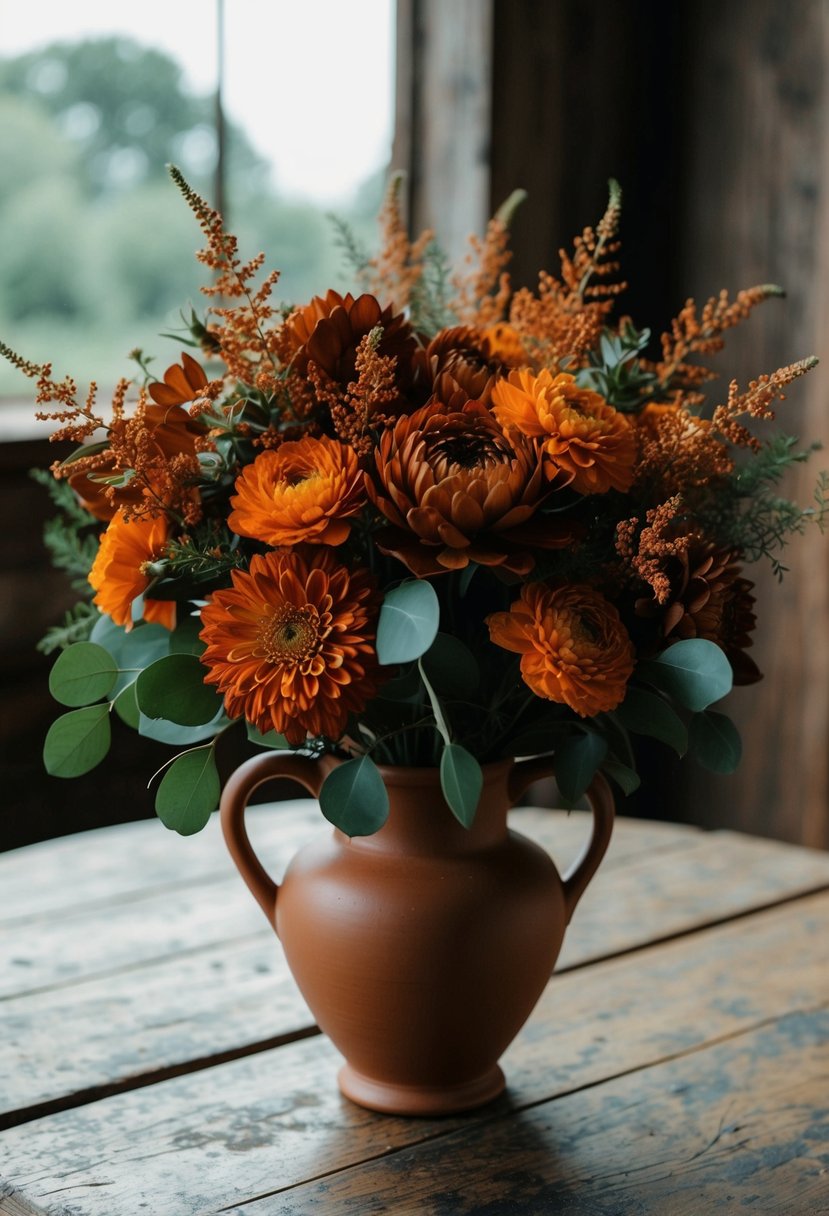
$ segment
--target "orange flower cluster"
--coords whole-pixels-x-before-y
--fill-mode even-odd
[[[96,607],[130,630],[140,596],[143,619],[175,628],[176,600],[201,613],[205,679],[222,693],[227,715],[284,735],[291,744],[394,751],[400,737],[435,764],[437,739],[461,736],[481,760],[499,755],[506,721],[523,711],[529,692],[583,720],[610,712],[623,702],[639,658],[650,659],[680,640],[703,639],[722,648],[741,683],[760,677],[747,653],[754,625],[752,586],[741,572],[753,537],[775,536],[775,500],[767,496],[749,518],[740,461],[763,450],[745,421],[768,419],[787,385],[814,365],[809,359],[759,378],[702,417],[694,408],[711,373],[693,360],[721,349],[724,334],[778,289],[763,287],[713,298],[700,310],[689,300],[661,341],[661,357],[647,358],[648,332],[612,315],[618,293],[620,193],[614,185],[607,211],[562,254],[559,276],[542,272],[537,293],[512,290],[507,270],[509,225],[520,196],[514,195],[478,239],[460,277],[439,273],[431,232],[412,242],[404,227],[400,178],[394,180],[384,207],[382,252],[358,267],[354,293],[330,290],[282,313],[270,301],[277,275],[263,275],[261,256],[244,262],[220,218],[175,172],[207,240],[201,259],[214,273],[208,318],[191,326],[202,360],[187,354],[129,399],[129,381],[118,384],[107,423],[95,407],[95,386],[79,401],[75,384],[0,347],[22,372],[38,380],[38,400],[80,449],[55,467],[90,518],[106,525],[89,576]],[[405,596],[413,583],[415,606],[396,610],[415,634],[421,598],[433,605],[428,631],[453,634],[471,653],[481,678],[441,714],[408,648],[383,697],[376,641],[384,596]]]

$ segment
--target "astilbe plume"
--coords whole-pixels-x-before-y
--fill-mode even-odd
[[[391,176],[379,216],[380,246],[378,253],[368,261],[366,268],[367,290],[376,295],[381,295],[397,313],[409,307],[412,297],[424,274],[426,252],[434,240],[434,232],[429,229],[423,231],[414,241],[410,240],[401,202],[405,180],[405,174],[396,173]]]
[[[466,273],[454,277],[453,283],[456,294],[450,305],[451,311],[463,324],[485,328],[505,319],[511,292],[510,280],[506,268],[513,254],[509,246],[509,224],[515,210],[525,196],[523,191],[515,191],[489,222],[483,239],[475,235],[470,237],[470,251],[465,260]]]
[[[760,442],[738,419],[745,416],[763,420],[772,420],[775,416],[771,406],[774,401],[786,399],[784,389],[793,381],[812,369],[818,362],[817,357],[809,357],[779,369],[771,374],[765,374],[750,382],[748,389],[740,393],[736,379],[730,383],[727,404],[716,406],[712,418],[712,427],[732,445],[746,447],[753,451],[759,451]]]

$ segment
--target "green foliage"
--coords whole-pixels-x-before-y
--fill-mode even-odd
[[[90,705],[108,696],[116,682],[118,671],[111,657],[106,650],[92,642],[81,642],[63,651],[56,661],[50,673],[49,688],[51,695],[61,704],[73,707]]]
[[[246,731],[248,740],[257,746],[270,749],[279,750],[288,750],[291,746],[285,736],[273,730],[263,734],[254,726],[246,722]]]
[[[634,769],[611,758],[605,758],[601,766],[601,771],[618,785],[624,795],[628,796],[637,790],[641,784],[640,778]]]
[[[98,524],[79,504],[76,496],[66,480],[58,480],[47,470],[35,469],[30,471],[30,476],[47,490],[52,500],[59,509],[60,514],[47,521],[44,527],[44,544],[55,567],[64,570],[70,577],[72,589],[90,599],[93,593],[88,582],[88,575],[98,551]]]
[[[380,613],[377,634],[377,652],[380,663],[386,665],[404,663],[417,659],[427,651],[434,641],[438,631],[440,612],[438,598],[432,585],[424,580],[415,579],[406,581],[386,593]]]
[[[365,285],[371,259],[371,255],[355,232],[351,224],[341,217],[330,213],[326,218],[332,227],[334,234],[334,244],[339,249],[346,267],[356,283]]]
[[[100,615],[94,607],[85,601],[80,601],[64,614],[62,622],[49,628],[44,636],[37,644],[37,650],[47,656],[58,650],[63,650],[77,643],[89,640],[92,631]]]
[[[179,755],[168,768],[159,786],[155,801],[155,809],[159,818],[166,827],[186,836],[202,831],[219,804],[220,784],[212,747],[196,749]]]
[[[472,825],[477,809],[483,782],[483,774],[479,763],[466,749],[457,744],[449,743],[443,749],[440,762],[440,776],[441,788],[445,799],[453,814],[464,827],[468,828]]]
[[[739,765],[742,753],[742,742],[737,728],[728,716],[720,712],[707,710],[693,716],[690,723],[689,734],[692,753],[700,764],[711,771],[722,774],[733,773]]]
[[[557,784],[567,806],[572,807],[586,792],[598,770],[606,759],[608,748],[606,740],[600,735],[591,730],[585,730],[566,737],[556,749],[555,775]]]
[[[320,807],[326,819],[350,837],[374,834],[385,823],[389,812],[388,794],[379,771],[369,756],[365,755],[339,765],[329,773],[324,782],[320,794]]]
[[[158,564],[159,574],[152,587],[153,598],[201,599],[210,591],[227,584],[230,571],[244,567],[247,559],[238,544],[238,537],[232,537],[226,528],[204,524],[200,525],[185,537],[172,540],[168,545],[164,561]]]
[[[629,686],[624,701],[615,711],[616,717],[623,727],[630,731],[655,738],[668,745],[681,756],[688,750],[688,731],[682,720],[663,697],[643,689]]]
[[[439,632],[430,647],[422,657],[421,663],[432,687],[439,695],[447,699],[472,699],[480,685],[480,673],[477,660],[470,649],[458,639],[448,634]]]
[[[657,380],[656,374],[642,367],[638,356],[644,352],[652,335],[648,329],[637,331],[629,320],[618,335],[605,330],[601,337],[599,351],[591,351],[589,365],[576,373],[577,384],[600,394],[611,404],[621,411],[637,411],[649,396]]]
[[[50,775],[65,778],[80,776],[88,772],[104,759],[109,749],[111,740],[109,704],[100,704],[74,710],[58,718],[51,726],[45,739],[43,754],[45,768]]]
[[[730,664],[720,647],[704,639],[695,638],[678,641],[669,647],[655,659],[641,661],[636,668],[641,678],[669,695],[692,712],[700,712],[729,693],[732,687],[733,678]]]
[[[214,689],[204,683],[205,669],[194,655],[176,654],[158,659],[140,673],[137,680],[136,691],[139,708],[147,718],[161,719],[186,727],[199,727],[211,722],[215,718],[221,703]]]
[[[434,336],[441,328],[457,325],[457,319],[448,305],[452,295],[451,276],[451,266],[447,256],[437,242],[431,241],[424,252],[422,274],[412,290],[409,307],[410,320],[414,328],[428,337]]]

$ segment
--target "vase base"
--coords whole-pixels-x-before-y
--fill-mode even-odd
[[[482,1076],[471,1081],[442,1087],[419,1086],[380,1082],[364,1075],[346,1063],[338,1074],[339,1087],[344,1096],[361,1106],[382,1113],[410,1116],[429,1116],[450,1114],[473,1109],[493,1100],[503,1092],[506,1082],[501,1068],[496,1064]]]

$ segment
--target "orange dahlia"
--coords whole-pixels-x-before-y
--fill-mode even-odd
[[[207,645],[201,660],[210,670],[205,680],[218,686],[230,717],[244,717],[263,733],[274,728],[297,747],[309,736],[340,739],[350,714],[361,712],[377,688],[379,672],[374,644],[380,597],[367,570],[352,572],[338,563],[330,549],[320,547],[303,551],[276,551],[253,557],[249,571],[232,571],[233,588],[215,592],[202,612],[202,637]]]
[[[325,436],[318,438],[307,436],[299,440],[282,443],[278,448],[264,451],[244,469],[236,483],[236,494],[231,500],[232,511],[228,522],[232,530],[274,546],[289,546],[304,541],[320,544],[337,545],[345,541],[350,533],[349,518],[366,503],[364,481],[357,456],[351,448]]]
[[[97,592],[93,602],[116,623],[130,630],[132,626],[132,605],[134,600],[147,589],[151,580],[149,565],[163,556],[169,537],[169,525],[165,515],[154,518],[144,517],[127,522],[119,510],[101,537],[99,549],[89,575],[89,583]],[[175,602],[155,599],[144,596],[143,619],[171,629],[175,628]]]
[[[624,415],[611,406],[597,393],[577,386],[575,377],[567,373],[553,374],[544,368],[537,376],[526,370],[516,370],[495,385],[492,394],[492,409],[501,424],[538,440],[541,444],[550,470],[562,470],[570,476],[572,488],[580,494],[606,493],[610,488],[626,492],[631,486],[637,451],[635,431]]]
[[[536,695],[568,706],[583,717],[612,710],[624,699],[627,683],[634,668],[634,647],[615,607],[598,592],[587,585],[568,585],[555,590],[542,583],[527,583],[522,589],[520,599],[513,603],[509,611],[490,615],[487,620],[492,641],[507,650],[521,654],[520,668],[524,681]]]
[[[155,402],[163,406],[171,406],[188,404],[201,394],[208,383],[207,376],[201,367],[187,352],[182,352],[182,363],[172,365],[165,371],[162,382],[151,383],[148,388],[149,394]]]
[[[573,538],[570,529],[544,520],[531,520],[546,490],[541,464],[532,441],[515,432],[507,438],[486,408],[469,401],[461,411],[437,401],[401,418],[382,434],[375,454],[376,472],[368,482],[369,497],[393,526],[376,535],[381,550],[398,558],[418,577],[466,567],[471,561],[525,575],[535,562],[526,545],[553,548],[563,547]]]

